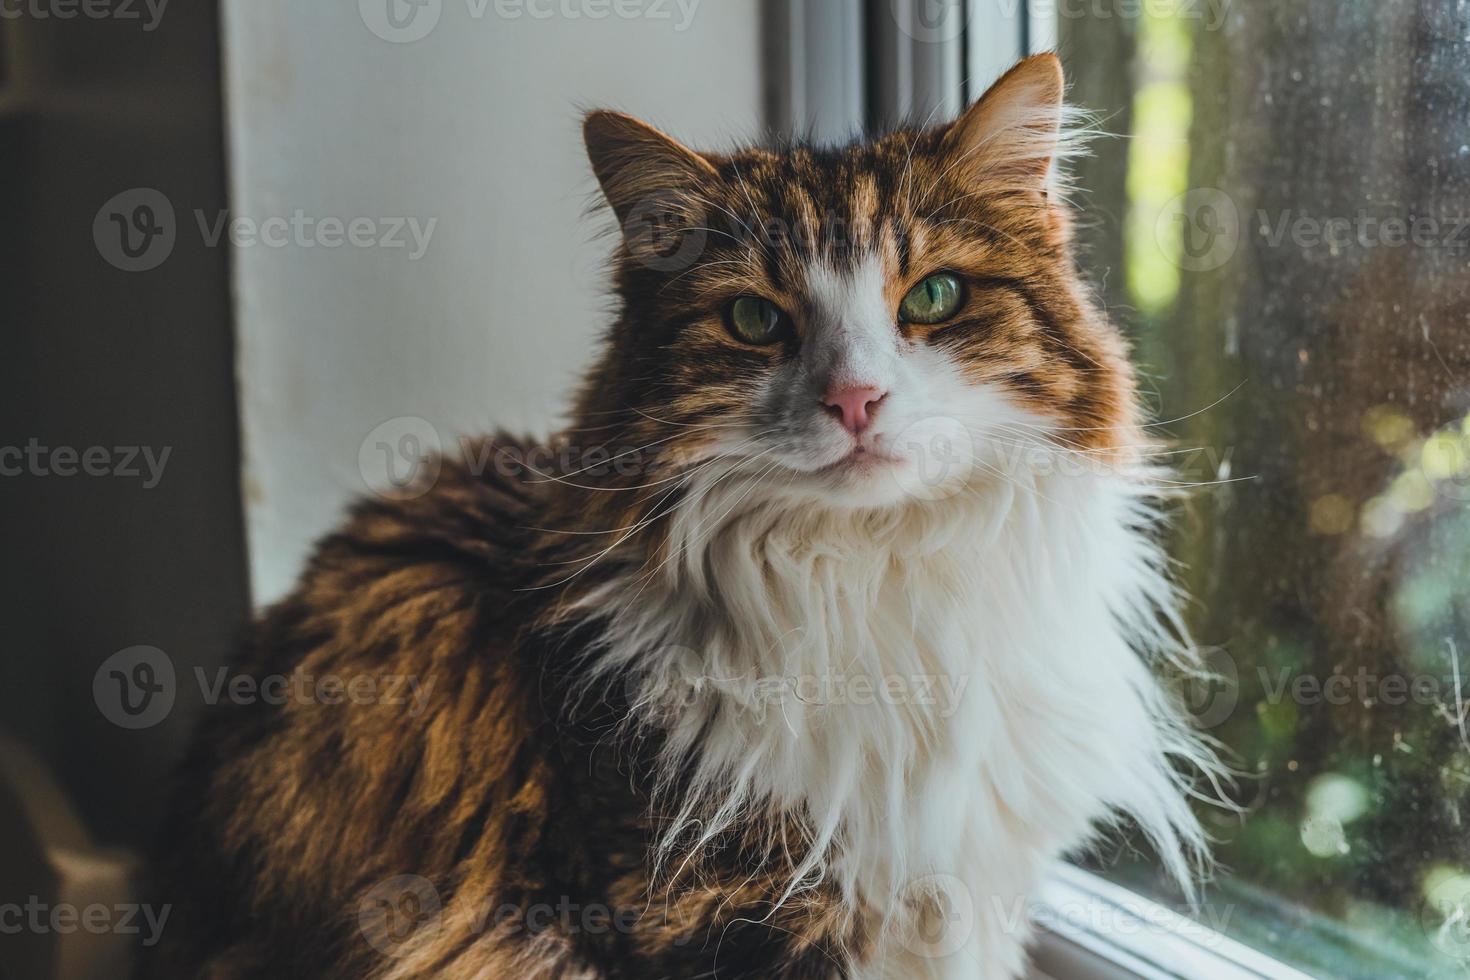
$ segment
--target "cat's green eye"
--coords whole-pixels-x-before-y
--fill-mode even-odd
[[[904,298],[900,306],[900,317],[905,322],[921,324],[935,324],[950,319],[958,312],[963,296],[962,286],[957,276],[949,273],[937,273],[926,278],[912,289]]]
[[[728,312],[729,325],[732,332],[740,341],[757,346],[771,344],[783,338],[785,318],[780,308],[770,301],[759,297],[748,296],[739,298],[732,303]]]

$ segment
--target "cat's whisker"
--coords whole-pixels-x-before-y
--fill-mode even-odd
[[[690,423],[679,422],[658,418],[634,406],[630,406],[631,410],[652,421],[667,425],[695,428],[700,427]],[[716,423],[720,427],[739,427],[747,425],[753,422],[767,422],[776,420],[760,415],[746,415],[741,417],[741,421],[732,423]]]
[[[707,272],[716,268],[729,267],[740,267],[749,269],[750,265],[749,261],[743,260],[719,260],[712,262],[696,263],[688,269],[664,283],[659,290],[660,295],[665,292],[676,283],[698,272]]]
[[[770,254],[767,244],[748,223],[732,210],[716,201],[706,199],[707,203],[723,212],[742,227],[750,241],[754,241],[763,254]],[[758,217],[753,212],[752,217]]]
[[[904,187],[905,207],[907,213],[913,214],[912,194],[913,182],[912,178],[914,151],[920,139],[920,132],[928,128],[943,107],[943,102],[936,99],[934,104],[920,127],[908,134],[907,148],[902,183]]]
[[[1018,490],[1023,491],[1055,505],[1062,506],[1057,502],[1034,487],[1017,479],[1003,469],[977,455],[970,457],[970,462]],[[969,493],[979,498],[978,492],[964,484],[960,484],[958,488],[961,492]]]
[[[652,517],[634,526],[632,530],[615,541],[605,549],[589,559],[577,559],[563,564],[571,564],[577,561],[586,561],[584,565],[565,578],[556,582],[517,591],[540,591],[564,586],[577,578],[632,538],[637,531],[651,523]],[[686,480],[692,478],[694,470],[680,476]],[[669,493],[677,492],[682,487],[676,486]],[[544,563],[550,565],[560,563]]]
[[[626,534],[607,549],[594,556],[585,556],[565,561],[542,563],[548,566],[586,562],[586,566],[559,584],[564,584],[594,565],[613,551],[630,541],[640,531],[672,513],[680,503],[677,494],[686,487],[700,469],[705,467],[694,467],[687,473],[684,482],[670,489],[655,503],[649,515],[629,528]],[[670,498],[674,498],[672,503],[665,504]],[[705,466],[712,464],[716,460],[711,460]]]
[[[1122,447],[1108,446],[1086,447],[1075,444],[1042,427],[1039,439],[1036,432],[1027,432],[1015,423],[999,422],[987,422],[993,428],[988,432],[981,431],[979,437],[1018,449],[1029,448],[1086,457],[1094,456],[1099,457],[1117,456],[1122,460],[1137,458],[1149,459],[1203,452],[1207,447],[1170,447],[1148,444]],[[1012,436],[1012,440],[998,438],[995,433]]]
[[[560,475],[562,477],[569,477],[576,476],[594,469],[606,466],[619,459],[640,453],[675,440],[687,437],[688,433],[681,433],[674,434],[644,445],[623,451],[606,459]],[[530,484],[534,485],[557,481],[551,479],[525,481]],[[606,447],[599,447],[605,451]]]
[[[581,415],[588,418],[599,417],[641,415],[647,419],[669,425],[693,425],[694,423],[679,422],[657,418],[631,405],[615,409],[584,411]],[[718,423],[711,423],[712,427],[741,425],[743,420],[758,419],[759,416],[747,413],[732,416],[730,420]],[[606,428],[616,427],[617,423],[609,423],[603,426],[587,427],[574,427],[561,430],[563,433],[593,431],[599,431]],[[643,381],[656,380],[652,378],[633,379]]]
[[[671,435],[650,443],[618,454],[568,473],[562,473],[562,476],[575,476],[604,466],[628,455],[633,455],[688,436],[690,432],[677,432]],[[707,425],[684,426],[693,432],[705,432],[712,429],[748,429],[752,423],[761,422],[757,417],[752,416],[738,422],[712,422]],[[529,483],[545,483],[551,480],[528,480]],[[679,425],[679,423],[661,422],[661,425]],[[750,438],[759,438],[764,433],[757,433]],[[597,447],[604,451],[610,447]],[[654,420],[652,416],[647,416],[649,420]]]
[[[1208,405],[1194,412],[1171,419],[1136,424],[1140,428],[1155,428],[1175,424],[1192,419],[1216,408],[1238,392],[1246,385],[1247,381],[1241,381],[1235,387]],[[1072,432],[1128,431],[1133,425],[1112,425],[1106,426],[1072,427],[1058,426],[1035,426],[1041,430]]]
[[[739,475],[740,466],[747,463],[752,463],[773,450],[771,449],[752,457],[738,461],[736,465],[720,475],[709,486],[687,501],[682,502],[686,508],[692,508],[701,502],[723,483]],[[639,592],[641,593],[651,579],[672,559],[682,553],[682,549],[670,555],[656,568],[643,577]],[[641,573],[657,555],[651,554],[638,571]],[[702,528],[702,524],[695,531]]]
[[[758,224],[761,211],[756,205],[752,194],[737,161],[732,160],[731,163],[744,195],[751,208],[751,216]],[[757,243],[765,255],[771,254],[764,241],[757,237]]]
[[[749,478],[749,484],[731,506],[716,521],[709,517],[702,521],[686,536],[689,542],[697,541],[699,532],[710,526],[720,526],[724,520],[762,478],[779,464],[779,460],[770,464],[754,477]],[[666,565],[677,558],[682,559],[688,552],[690,545],[686,544],[678,547],[655,568],[643,576],[639,591],[639,595]],[[700,502],[707,498],[719,484],[738,474],[738,466],[723,474],[689,505]],[[754,462],[775,451],[775,446],[745,460],[741,460],[741,464]]]
[[[1185,490],[1200,489],[1245,482],[1257,482],[1261,477],[1254,475],[1201,482],[1163,480],[1161,483],[1149,484],[1142,484],[1145,488],[1154,490],[1162,493],[1170,493]]]
[[[625,486],[595,486],[576,483],[556,475],[542,472],[526,464],[527,470],[543,478],[539,481],[529,481],[539,483],[554,483],[588,491],[618,493],[658,487],[681,478],[682,471],[670,477],[652,482]],[[770,430],[754,434],[753,439],[770,434]],[[703,427],[691,426],[697,431]],[[607,465],[603,462],[596,466]],[[681,437],[677,435],[669,439]]]
[[[769,435],[769,431],[755,433],[728,450],[715,457],[697,460],[683,471],[684,475],[691,478],[699,471],[735,455],[744,447]],[[543,528],[527,528],[541,533],[558,534],[572,536],[598,536],[622,531],[639,529],[662,515],[654,514],[624,528],[620,528],[596,531],[573,531]],[[660,497],[654,509],[679,488],[675,487]]]
[[[682,473],[664,479],[651,482],[626,486],[595,486],[586,484],[576,483],[536,469],[528,465],[526,470],[544,478],[542,482],[553,483],[585,491],[603,493],[625,493],[654,488],[665,485],[670,482],[682,478]]]
[[[598,536],[628,532],[624,538],[615,543],[615,546],[631,539],[634,534],[653,523],[661,516],[657,511],[670,497],[676,494],[682,489],[682,485],[677,485],[667,490],[657,498],[649,515],[630,525],[620,528],[598,531],[580,532],[541,528],[526,528],[540,533],[557,534],[571,536]],[[542,561],[542,565],[550,567],[596,561],[595,557],[579,556],[570,559],[551,561]]]

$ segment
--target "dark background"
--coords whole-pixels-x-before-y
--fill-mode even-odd
[[[207,249],[196,236],[181,236],[169,262],[145,276],[126,273],[105,262],[93,241],[92,222],[105,201],[139,185],[216,210],[226,206],[217,5],[211,0],[175,0],[152,32],[118,21],[0,19],[5,54],[0,94],[0,262],[6,274],[0,301],[0,445],[145,446],[172,449],[160,484],[144,490],[142,477],[0,477],[0,606],[5,627],[0,686],[0,730],[39,750],[102,843],[142,845],[162,804],[162,778],[187,734],[191,706],[182,702],[168,723],[138,732],[120,732],[93,704],[91,681],[98,665],[120,648],[145,643],[167,649],[182,671],[223,658],[249,614],[240,497],[227,249]]]

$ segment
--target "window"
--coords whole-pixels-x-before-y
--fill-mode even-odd
[[[1470,967],[1470,431],[1470,6],[1452,0],[1358,3],[1339,0],[1035,2],[1052,11],[1077,101],[1094,110],[1107,133],[1081,167],[1084,259],[1109,307],[1133,337],[1182,479],[1199,483],[1173,543],[1195,602],[1192,625],[1219,680],[1190,692],[1201,723],[1233,753],[1243,813],[1203,806],[1222,868],[1195,914],[1199,921],[1317,977],[1362,978],[1463,976]],[[1094,864],[1105,877],[1178,909],[1182,903],[1141,856],[1110,852]]]

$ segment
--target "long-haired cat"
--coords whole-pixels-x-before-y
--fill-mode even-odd
[[[501,978],[957,978],[1007,980],[1024,970],[1027,902],[1052,862],[1120,820],[1139,826],[1178,877],[1188,878],[1203,846],[1178,766],[1210,763],[1153,667],[1185,652],[1156,532],[1155,477],[1124,343],[1093,303],[1074,267],[1056,163],[1065,149],[1062,70],[1053,55],[1024,60],[955,122],[843,146],[698,153],[629,116],[595,111],[584,122],[590,162],[622,231],[614,264],[618,311],[565,432],[542,444],[495,436],[432,468],[435,477],[388,498],[366,500],[318,548],[295,591],[260,620],[239,669],[256,677],[288,677],[316,695],[214,708],[186,769],[158,896],[175,910],[153,974],[168,977],[378,980]]]

